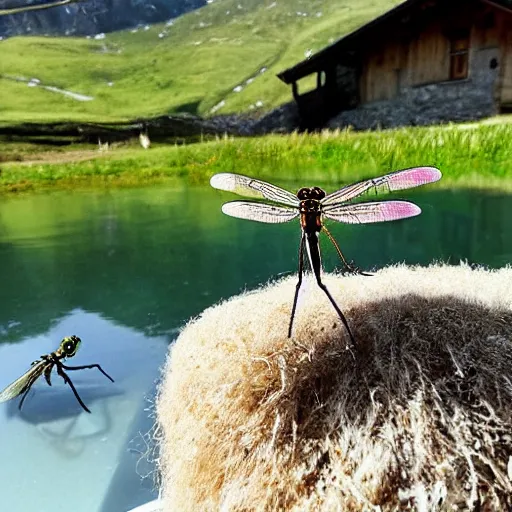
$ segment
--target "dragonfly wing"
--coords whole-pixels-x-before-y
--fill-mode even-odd
[[[381,202],[373,202],[343,205],[331,208],[331,209],[323,213],[326,218],[340,222],[351,224],[380,222],[391,221],[418,215],[421,213],[421,209],[413,203],[405,201],[383,201]]]
[[[34,364],[29,370],[16,380],[9,385],[2,391],[0,393],[0,402],[4,402],[18,396],[28,389],[28,387],[32,385],[37,378],[39,378],[44,371],[47,364],[47,361],[41,361]]]
[[[432,167],[418,167],[398,171],[379,177],[356,183],[343,188],[326,196],[321,202],[324,207],[348,201],[372,189],[376,192],[388,192],[411,188],[438,181],[442,176],[441,172],[436,168]]]
[[[287,222],[295,218],[299,215],[298,209],[247,201],[235,201],[226,203],[222,207],[222,212],[228,215],[239,218],[266,223],[282,223]]]
[[[235,193],[242,196],[266,199],[291,206],[299,206],[299,200],[294,194],[272,184],[241,175],[229,173],[221,173],[213,176],[210,181],[211,186],[218,189]]]

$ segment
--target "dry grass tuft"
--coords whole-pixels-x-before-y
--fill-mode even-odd
[[[207,310],[184,330],[172,350],[157,406],[163,437],[161,449],[165,511],[269,510],[320,511],[417,510],[511,510],[512,497],[512,268],[495,271],[471,270],[468,266],[416,268],[401,266],[384,269],[372,277],[324,276],[327,285],[348,319],[359,345],[353,357],[346,347],[347,337],[325,296],[311,284],[300,302],[293,340],[286,337],[295,279],[290,277],[259,291],[240,296]]]

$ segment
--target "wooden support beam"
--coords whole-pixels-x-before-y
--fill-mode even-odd
[[[298,102],[299,100],[298,88],[297,83],[295,80],[293,83],[292,81],[292,93],[295,100],[296,101]]]

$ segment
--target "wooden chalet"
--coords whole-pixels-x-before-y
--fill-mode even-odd
[[[369,106],[377,102],[389,102],[390,108],[405,105],[415,110],[417,124],[422,124],[422,114],[428,113],[429,103],[438,111],[430,120],[470,119],[512,110],[512,0],[408,0],[277,76],[291,86],[304,128],[313,128],[321,126],[338,113]],[[304,94],[300,93],[300,80],[316,73],[316,88]],[[370,114],[378,118],[377,110]],[[426,104],[418,106],[424,98]]]

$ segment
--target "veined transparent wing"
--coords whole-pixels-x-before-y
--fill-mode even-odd
[[[398,171],[379,177],[359,182],[345,187],[326,196],[321,202],[325,211],[331,210],[332,206],[341,202],[345,202],[355,198],[367,191],[373,189],[377,192],[388,192],[411,188],[438,181],[442,176],[441,172],[436,168],[432,167],[418,167]]]
[[[223,204],[222,209],[223,213],[234,217],[266,223],[282,223],[287,222],[297,217],[300,214],[298,209],[247,201],[234,201]]]
[[[2,391],[0,393],[0,402],[4,402],[20,395],[38,378],[42,375],[47,364],[47,361],[38,361],[29,370],[16,380],[9,385]]]
[[[371,223],[391,221],[415,216],[421,214],[421,209],[413,203],[405,201],[383,201],[381,202],[373,202],[343,205],[339,205],[330,209],[323,214],[326,218],[340,222],[351,224],[366,223]]]
[[[229,173],[221,173],[213,176],[210,181],[211,186],[218,189],[235,193],[242,196],[266,199],[283,204],[291,206],[298,206],[299,202],[298,198],[290,192],[269,183],[241,175]]]

